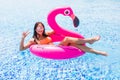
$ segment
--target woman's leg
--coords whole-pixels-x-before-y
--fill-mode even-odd
[[[106,56],[109,55],[107,53],[103,51],[99,51],[92,48],[90,48],[86,46],[81,45],[71,44],[71,46],[74,46],[86,52],[88,52],[98,54]]]
[[[70,37],[66,37],[62,40],[64,41],[61,41],[60,45],[68,45],[69,43],[76,44],[83,44],[87,43],[91,44],[94,43],[94,42],[99,40],[100,38],[100,36],[95,36],[97,37],[83,39]]]

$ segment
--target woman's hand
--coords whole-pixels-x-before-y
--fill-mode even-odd
[[[24,38],[31,32],[28,31],[26,31],[22,33],[22,38]]]
[[[24,45],[24,38],[31,32],[28,31],[26,31],[22,33],[22,38],[20,44],[20,51],[27,49],[31,44],[28,42],[28,44]]]

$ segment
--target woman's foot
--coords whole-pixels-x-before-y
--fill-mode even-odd
[[[103,55],[104,56],[108,56],[107,52],[101,51],[96,51],[95,54]]]
[[[100,36],[95,36],[97,37],[90,38],[89,42],[87,43],[92,44],[97,41],[100,40]]]
[[[101,52],[101,55],[106,56],[107,56],[109,55],[105,52]]]

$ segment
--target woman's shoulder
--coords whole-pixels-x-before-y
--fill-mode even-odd
[[[32,38],[28,41],[31,43],[35,43],[35,39],[33,38]]]

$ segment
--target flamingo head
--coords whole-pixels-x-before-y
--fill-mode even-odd
[[[61,13],[65,16],[70,16],[71,17],[73,21],[74,27],[78,27],[79,23],[79,19],[74,15],[73,10],[69,7],[67,7],[65,8],[62,9],[63,12]]]

